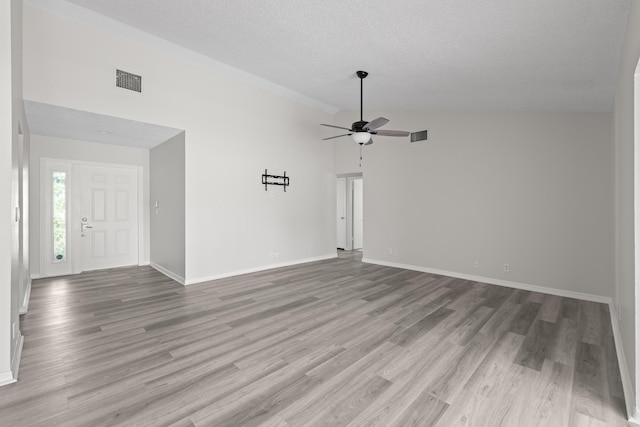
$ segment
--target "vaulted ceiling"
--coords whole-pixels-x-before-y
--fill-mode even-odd
[[[67,0],[76,5],[207,56],[242,71],[274,83],[339,110],[359,108],[359,83],[354,71],[365,70],[371,73],[365,82],[365,105],[366,109],[561,111],[611,111],[630,0],[397,0],[232,0]],[[63,0],[26,0],[33,5],[48,3],[48,8],[63,4]]]

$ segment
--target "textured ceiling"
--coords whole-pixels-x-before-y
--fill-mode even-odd
[[[601,111],[611,111],[630,0],[397,0],[232,0],[68,0],[72,3],[194,51],[338,109],[359,109],[359,86],[355,71],[362,69],[371,73],[365,81],[365,110],[370,109]]]

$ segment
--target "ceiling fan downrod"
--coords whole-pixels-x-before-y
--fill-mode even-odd
[[[368,72],[364,71],[357,71],[357,75],[360,79],[360,83],[361,88],[360,93],[360,111],[361,113],[360,122],[363,122],[363,80],[368,76]]]

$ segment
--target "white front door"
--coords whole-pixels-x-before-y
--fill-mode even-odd
[[[132,265],[138,265],[138,178],[136,169],[82,165],[75,168],[75,175],[80,178],[79,205],[78,215],[73,226],[78,228],[80,235],[80,251],[79,255],[80,271],[84,271]]]
[[[338,178],[336,190],[337,197],[336,201],[337,223],[337,248],[342,249],[346,249],[347,245],[347,232],[346,225],[347,227],[346,216],[346,178]]]
[[[140,169],[136,167],[47,159],[42,158],[41,167],[41,239],[40,270],[42,276],[55,276],[79,273],[83,271],[139,264],[140,230],[141,225],[139,200],[140,186]]]

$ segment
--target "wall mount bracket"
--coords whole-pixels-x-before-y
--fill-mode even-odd
[[[262,183],[265,187],[265,191],[267,191],[269,185],[276,185],[283,186],[284,192],[286,192],[286,187],[290,186],[289,181],[289,177],[286,176],[286,170],[282,176],[276,175],[269,175],[267,169],[265,169],[265,173],[262,176]]]

